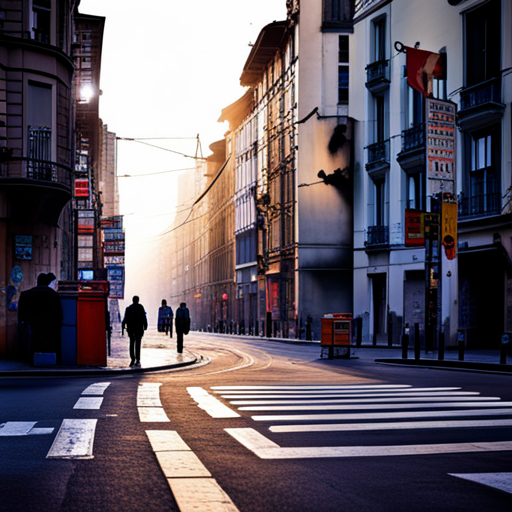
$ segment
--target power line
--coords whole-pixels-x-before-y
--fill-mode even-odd
[[[121,178],[131,178],[136,177],[134,178],[163,174],[175,172],[179,172],[183,171],[194,170],[195,168],[196,167],[192,167],[190,168],[185,168],[162,171],[137,175],[119,175],[116,177]]]
[[[160,146],[155,145],[147,143],[140,139],[123,137],[116,137],[116,140],[129,141],[134,142],[165,151],[182,156],[187,158],[191,158],[195,160],[207,160],[203,157],[196,156],[188,155],[184,153]]]

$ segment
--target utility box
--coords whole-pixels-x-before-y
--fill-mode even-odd
[[[342,355],[350,356],[350,348],[352,332],[352,314],[344,313],[325,314],[321,320],[321,358],[324,354],[324,350],[328,352],[330,358],[334,357],[335,353],[338,355]]]
[[[74,282],[59,282],[59,292],[63,306],[64,318],[62,332],[62,364],[107,366],[107,351],[108,311],[107,300],[109,292],[109,283],[105,281],[78,281]]]

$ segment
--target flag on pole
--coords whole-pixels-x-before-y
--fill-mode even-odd
[[[441,54],[417,49],[410,47],[406,47],[407,75],[407,80],[408,84],[419,92],[425,97],[432,97],[433,87],[432,81],[433,77],[442,77],[444,73],[444,68]]]

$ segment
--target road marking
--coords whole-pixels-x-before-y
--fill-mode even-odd
[[[181,438],[176,431],[170,431],[166,430],[162,431],[156,430],[147,430],[146,433],[147,434],[154,452],[165,451],[179,451],[190,450],[187,444]]]
[[[16,436],[33,435],[50,434],[54,432],[54,428],[35,428],[36,422],[7,422],[0,425],[0,436]]]
[[[237,508],[209,472],[199,459],[175,431],[168,431],[148,430],[146,432],[161,468],[168,481],[171,490],[181,512],[194,512],[198,511],[219,512],[238,512]]]
[[[297,415],[271,415],[251,416],[254,421],[310,421],[351,420],[390,419],[437,417],[485,416],[507,415],[508,416],[512,414],[511,409],[471,409],[469,410],[430,411],[392,412],[381,413],[327,414]]]
[[[366,410],[379,409],[414,409],[425,408],[474,407],[490,408],[495,407],[512,407],[512,402],[458,402],[436,403],[409,403],[391,404],[387,403],[381,404],[363,404],[353,403],[349,405],[317,405],[305,406],[299,405],[287,406],[251,406],[239,407],[238,410],[257,411],[294,411],[307,410],[311,411],[332,410],[355,410],[362,409]]]
[[[139,414],[139,418],[141,422],[170,422],[170,421],[165,412],[163,408],[159,407],[139,407],[138,410]]]
[[[337,431],[383,430],[422,429],[468,428],[499,427],[505,427],[512,426],[512,419],[496,419],[492,420],[473,420],[431,421],[400,422],[380,423],[363,423],[341,424],[290,425],[269,426],[269,430],[274,433]]]
[[[88,459],[93,458],[92,451],[97,419],[64,419],[51,447],[46,458],[79,459]]]
[[[301,447],[283,448],[269,440],[252,428],[225,428],[226,431],[243,445],[262,459],[287,459],[310,458],[334,458],[388,456],[421,455],[455,453],[466,453],[496,451],[512,451],[512,441],[498,442],[464,443],[417,445],[379,446],[323,447]]]
[[[512,494],[512,473],[475,473],[473,474],[450,474],[448,475],[467,480],[478,483],[501,490],[510,494]]]
[[[186,478],[169,478],[168,481],[174,496],[181,512],[195,512],[199,511],[218,512],[238,512],[238,508],[234,504],[229,497],[214,479],[208,478],[196,478],[192,479]]]
[[[362,392],[319,394],[308,394],[258,395],[222,395],[222,398],[230,400],[238,400],[238,402],[233,401],[230,403],[242,403],[243,400],[248,401],[247,403],[261,404],[272,403],[287,403],[276,401],[279,399],[285,399],[289,403],[298,403],[300,399],[306,399],[311,402],[316,401],[324,401],[323,399],[331,400],[332,399],[349,398],[355,400],[361,398],[401,397],[421,397],[444,396],[475,396],[480,394],[477,392],[450,391],[443,392],[384,392],[372,393]]]
[[[101,383],[96,383],[89,386],[81,393],[84,395],[103,395],[103,394],[106,389],[111,383],[109,382],[99,382]]]
[[[425,397],[405,396],[407,397],[362,398],[356,397],[348,399],[330,399],[308,400],[286,400],[238,401],[230,401],[231,404],[238,405],[300,405],[323,403],[327,405],[332,404],[384,403],[399,402],[435,402],[452,401],[455,399],[460,402],[465,401],[500,401],[499,397],[455,397],[449,396],[445,397],[431,396]],[[246,408],[239,407],[242,410]]]
[[[249,399],[258,398],[264,399],[273,398],[290,398],[291,395],[296,398],[313,398],[318,396],[344,393],[339,396],[353,396],[371,392],[378,396],[387,396],[386,393],[390,396],[413,392],[438,392],[457,391],[461,389],[460,387],[446,387],[416,388],[410,387],[393,390],[388,388],[378,389],[377,388],[371,389],[366,388],[362,389],[335,389],[331,388],[318,390],[307,390],[303,397],[300,394],[304,389],[292,390],[282,390],[276,387],[272,390],[250,391],[252,390],[240,391],[233,390],[227,391],[214,391],[218,394],[229,392],[231,395],[221,395],[225,398],[245,398]],[[462,394],[471,395],[469,394],[478,395],[478,392],[461,392]],[[277,395],[272,395],[276,393],[280,393]]]
[[[198,405],[198,407],[204,410],[213,418],[229,418],[240,417],[240,415],[222,403],[216,398],[208,393],[207,391],[200,387],[187,387],[187,390],[191,397],[195,400]]]
[[[139,415],[140,422],[168,422],[170,421],[163,408],[160,399],[160,391],[161,383],[141,383],[138,388],[137,393],[137,404]]]
[[[388,385],[375,384],[371,385],[320,385],[308,386],[304,385],[286,386],[230,386],[212,386],[211,389],[216,390],[228,391],[241,390],[280,390],[323,390],[328,389],[337,390],[360,389],[388,389],[411,388],[411,385]]]
[[[95,410],[100,409],[103,401],[103,397],[80,397],[73,408],[76,409],[84,409],[88,410],[95,409]]]

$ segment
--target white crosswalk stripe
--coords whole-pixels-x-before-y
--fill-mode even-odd
[[[275,414],[256,414],[250,417],[258,423],[270,423],[269,430],[272,434],[296,434],[312,432],[361,431],[377,431],[443,429],[472,429],[507,428],[512,426],[512,402],[503,401],[498,397],[480,396],[479,392],[462,390],[457,387],[413,387],[409,385],[372,385],[300,386],[216,386],[211,388],[214,393],[219,394],[239,411],[270,412]],[[474,442],[409,445],[361,446],[283,447],[252,428],[228,428],[227,432],[259,457],[269,459],[387,456],[444,453],[465,453],[512,450],[512,431],[510,440],[494,442],[479,442],[477,435]]]

